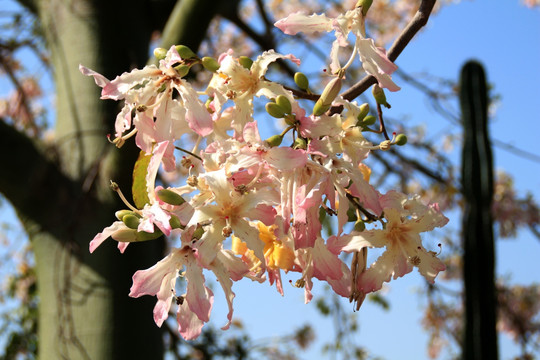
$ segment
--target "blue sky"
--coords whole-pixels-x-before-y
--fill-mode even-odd
[[[496,139],[524,149],[533,154],[540,154],[540,117],[537,112],[540,78],[540,10],[527,9],[516,0],[475,0],[448,6],[431,19],[427,27],[403,53],[396,63],[401,68],[411,74],[426,72],[440,77],[457,78],[461,65],[470,58],[477,59],[485,65],[489,82],[494,85],[494,92],[501,95],[501,101],[490,125],[491,135]],[[388,359],[428,359],[426,351],[427,339],[421,328],[422,305],[415,291],[423,286],[423,280],[415,270],[412,274],[391,283],[386,292],[391,304],[391,311],[386,312],[367,301],[358,313],[360,329],[356,338],[358,343],[368,348],[371,354]],[[315,307],[316,297],[325,295],[321,285],[317,283],[314,290],[315,298],[312,304],[304,305],[303,290],[284,284],[285,297],[281,297],[274,288],[266,284],[258,285],[245,280],[235,284],[235,317],[241,318],[253,339],[281,336],[308,322],[315,327],[317,341],[305,355],[299,355],[303,359],[321,358],[318,345],[333,339],[333,321],[321,317]],[[540,242],[524,230],[516,240],[502,240],[497,245],[497,270],[499,274],[511,274],[515,282],[525,284],[539,281],[540,267],[537,260],[540,250]],[[450,131],[452,126],[429,108],[425,99],[415,90],[401,83],[403,91],[388,95],[388,101],[394,106],[388,111],[394,118],[409,117],[427,124],[427,135]],[[496,168],[504,169],[514,176],[516,187],[521,193],[530,191],[540,200],[540,164],[495,147],[494,152]],[[213,326],[219,327],[225,324],[226,302],[215,286],[216,297],[212,317]],[[500,341],[501,359],[508,359],[517,354],[517,350],[503,334]],[[451,218],[455,229],[460,218]],[[459,159],[459,148],[451,155]],[[345,309],[352,310],[352,306],[346,304]],[[146,317],[152,314],[139,314]]]

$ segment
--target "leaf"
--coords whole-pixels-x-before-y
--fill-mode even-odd
[[[133,200],[135,205],[138,209],[142,209],[146,204],[150,202],[147,194],[146,177],[148,166],[151,158],[151,154],[147,154],[143,151],[141,151],[136,162],[134,166],[133,175],[133,181],[132,188]]]

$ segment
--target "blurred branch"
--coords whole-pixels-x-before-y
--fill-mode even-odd
[[[0,191],[12,204],[17,210],[19,214],[30,218],[45,228],[54,227],[54,218],[58,219],[57,213],[63,211],[69,211],[71,201],[73,197],[71,190],[74,184],[60,172],[56,164],[45,156],[31,139],[8,124],[0,118],[0,153],[4,154],[2,166],[2,175],[0,179]],[[45,212],[40,204],[47,204],[48,208]]]

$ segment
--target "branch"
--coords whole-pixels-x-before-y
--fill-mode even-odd
[[[436,1],[437,0],[422,0],[419,9],[413,18],[394,42],[387,55],[390,61],[394,62],[412,39],[427,22]],[[356,84],[341,94],[345,100],[352,100],[368,89],[369,87],[377,82],[376,78],[370,75],[366,76]]]

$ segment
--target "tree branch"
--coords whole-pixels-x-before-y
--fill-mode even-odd
[[[2,165],[2,175],[0,179],[0,191],[12,204],[19,214],[28,217],[45,228],[52,228],[59,219],[58,212],[68,212],[74,196],[74,183],[60,172],[56,163],[47,158],[31,139],[8,124],[0,118],[0,153],[4,154]],[[47,210],[43,211],[43,205],[47,203]]]
[[[393,63],[412,39],[427,22],[436,1],[437,0],[422,0],[419,9],[413,18],[394,42],[387,54],[388,57]],[[368,89],[369,87],[377,82],[374,76],[369,75],[365,77],[356,84],[341,94],[343,98],[350,101],[354,99]]]

